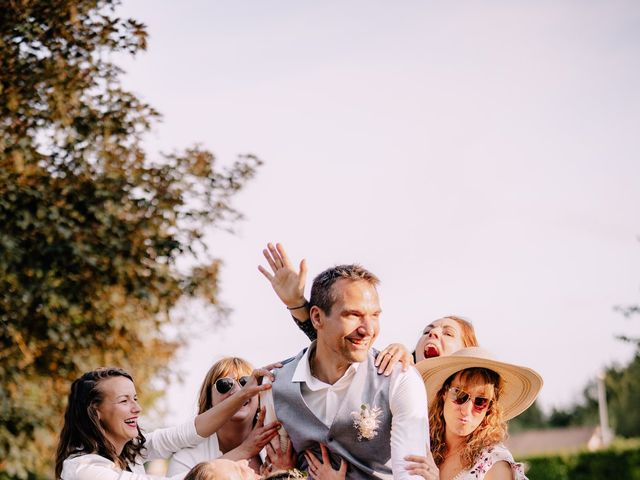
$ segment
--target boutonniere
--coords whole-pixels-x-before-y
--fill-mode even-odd
[[[381,408],[377,407],[372,408],[367,404],[362,404],[360,410],[351,413],[353,420],[353,426],[357,429],[358,433],[357,439],[360,441],[364,439],[368,440],[372,439],[377,435],[377,431],[379,424],[379,417],[382,413]]]

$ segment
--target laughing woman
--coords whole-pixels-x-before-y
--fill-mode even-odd
[[[478,346],[473,325],[467,320],[458,316],[450,315],[434,321],[427,325],[417,343],[413,354],[415,362],[420,362],[426,358],[430,358],[449,355],[463,348]]]
[[[235,412],[261,391],[270,388],[270,384],[258,385],[258,379],[264,376],[274,377],[267,369],[257,369],[252,372],[243,388],[234,395],[197,416],[192,420],[177,427],[162,429],[144,435],[137,423],[142,410],[139,404],[133,379],[130,374],[120,368],[106,367],[87,372],[72,383],[56,456],[55,478],[62,480],[143,480],[161,478],[146,475],[143,465],[146,461],[159,458],[167,458],[173,453],[183,448],[197,445],[213,434],[233,416]],[[176,480],[182,479],[186,472],[170,478]]]

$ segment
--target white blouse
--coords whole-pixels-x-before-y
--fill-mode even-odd
[[[169,464],[167,475],[171,476],[182,473],[183,475],[200,462],[213,460],[222,456],[223,454],[220,450],[216,434],[213,434],[198,445],[188,448],[182,449],[174,454]]]
[[[184,424],[174,427],[155,430],[147,435],[143,455],[137,458],[134,464],[128,464],[131,472],[123,470],[110,460],[97,454],[79,454],[71,456],[64,460],[61,476],[61,480],[157,480],[170,478],[172,480],[182,480],[188,470],[172,477],[160,477],[145,474],[143,463],[150,460],[167,458],[179,450],[197,445],[206,439],[196,433],[194,419]]]

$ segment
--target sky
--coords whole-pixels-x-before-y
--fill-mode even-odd
[[[613,306],[640,302],[640,3],[632,1],[439,2],[425,1],[199,1],[126,0],[117,13],[146,23],[150,37],[148,51],[132,59],[121,59],[124,85],[158,109],[164,117],[147,139],[148,152],[169,152],[200,144],[216,153],[219,166],[230,165],[238,154],[254,153],[265,163],[233,203],[245,216],[233,235],[214,229],[206,237],[211,252],[225,262],[220,277],[221,301],[232,310],[224,326],[214,324],[210,313],[195,306],[189,310],[195,324],[185,334],[191,339],[171,366],[181,380],[168,389],[163,404],[173,424],[194,414],[198,387],[211,364],[224,356],[242,356],[258,367],[292,355],[308,344],[257,269],[266,242],[282,241],[294,262],[306,257],[309,266],[308,293],[313,276],[333,264],[359,262],[379,276],[383,313],[377,347],[399,341],[412,350],[425,324],[451,313],[473,320],[480,343],[501,359],[535,368],[546,382],[539,398],[543,408],[566,407],[580,399],[583,388],[604,366],[629,362],[634,349],[614,338],[617,334],[640,335],[640,321],[625,319]]]

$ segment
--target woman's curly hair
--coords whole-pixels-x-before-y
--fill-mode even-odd
[[[141,454],[146,440],[139,427],[137,437],[126,443],[120,455],[116,453],[115,448],[105,436],[105,432],[98,418],[97,408],[104,399],[104,395],[100,387],[101,382],[107,379],[115,377],[125,377],[133,382],[132,376],[124,370],[116,367],[102,367],[86,373],[72,383],[64,418],[64,422],[57,449],[55,471],[55,478],[59,479],[62,472],[63,463],[66,458],[75,454],[97,454],[110,460],[124,470],[128,463],[134,463],[137,456]]]
[[[466,442],[460,454],[463,468],[467,469],[471,468],[478,458],[484,448],[494,445],[503,441],[507,434],[507,426],[503,419],[503,412],[499,400],[503,390],[503,383],[499,375],[492,370],[484,368],[468,368],[452,375],[446,380],[429,407],[430,438],[434,460],[438,467],[444,462],[447,452],[445,436],[444,402],[448,391],[454,379],[459,375],[459,380],[463,386],[473,383],[492,385],[493,389],[493,398],[480,425],[470,434],[466,438]]]

